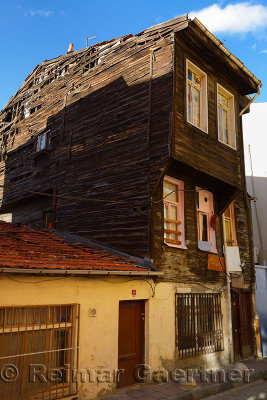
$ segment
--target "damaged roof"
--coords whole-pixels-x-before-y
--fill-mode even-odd
[[[24,225],[8,223],[0,221],[0,272],[24,272],[37,272],[45,270],[50,273],[63,272],[74,273],[80,271],[86,273],[102,273],[111,274],[115,272],[119,275],[130,273],[137,275],[157,275],[158,273],[151,269],[140,266],[131,259],[122,257],[105,250],[95,248],[79,243],[70,242],[63,238],[55,235],[44,229],[37,229]]]

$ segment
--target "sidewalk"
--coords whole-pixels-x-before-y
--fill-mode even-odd
[[[239,381],[232,382],[227,379],[219,383],[212,383],[208,373],[207,376],[206,383],[204,378],[200,379],[200,374],[194,376],[195,380],[194,387],[192,384],[174,383],[174,382],[155,384],[138,384],[126,389],[119,389],[115,394],[102,398],[104,400],[197,400],[223,392],[239,386],[248,384],[244,381],[249,380],[249,383],[262,379],[267,379],[267,359],[263,359],[257,360],[252,359],[241,362],[245,364],[249,370],[255,370],[249,376],[249,378],[242,379]],[[226,373],[235,370],[234,366],[221,367]],[[245,374],[244,371],[241,373]]]

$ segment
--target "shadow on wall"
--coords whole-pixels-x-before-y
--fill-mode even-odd
[[[151,133],[149,143],[147,139],[147,132],[149,88],[147,80],[130,85],[121,77],[83,97],[79,94],[70,94],[67,107],[56,114],[48,117],[46,127],[40,134],[49,131],[49,146],[47,150],[36,154],[37,136],[33,137],[25,143],[7,154],[2,213],[8,215],[12,214],[12,222],[30,223],[38,227],[43,225],[44,214],[53,211],[53,199],[49,197],[35,196],[29,193],[18,191],[16,187],[52,194],[55,186],[58,194],[71,196],[71,199],[58,199],[56,210],[56,229],[71,232],[123,250],[133,254],[148,255],[149,231],[150,194],[169,156],[169,131],[172,90],[172,74],[168,73],[153,80],[152,91]],[[80,200],[79,196],[95,199],[105,199],[103,202]],[[44,113],[33,117],[44,118]],[[24,122],[30,124],[31,116]],[[22,126],[25,134],[27,128],[25,124]]]
[[[257,198],[256,202],[254,201],[251,202],[253,224],[253,228],[254,244],[259,250],[260,259],[259,262],[260,264],[264,264],[264,259],[267,264],[267,177],[257,177],[246,176],[247,185],[247,189],[250,196]]]

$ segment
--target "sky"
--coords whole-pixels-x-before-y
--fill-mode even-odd
[[[0,110],[4,107],[10,98],[18,89],[30,72],[45,59],[50,59],[66,53],[69,43],[74,43],[74,51],[86,47],[86,37],[98,36],[89,41],[90,45],[130,33],[135,34],[148,27],[187,13],[192,17],[197,16],[205,26],[215,34],[233,54],[239,58],[264,84],[257,102],[267,102],[267,0],[239,1],[204,1],[188,0],[187,2],[175,0],[137,0],[133,1],[111,0],[71,0],[0,0]]]

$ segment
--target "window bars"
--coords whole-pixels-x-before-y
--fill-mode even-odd
[[[176,346],[178,357],[182,359],[193,356],[221,351],[223,350],[223,333],[221,307],[221,294],[196,294],[188,293],[186,294],[176,294]]]
[[[0,307],[0,369],[1,373],[0,384],[0,400],[56,399],[77,393],[77,382],[72,383],[72,370],[77,369],[78,356],[79,305],[69,305],[30,306],[22,307]]]

